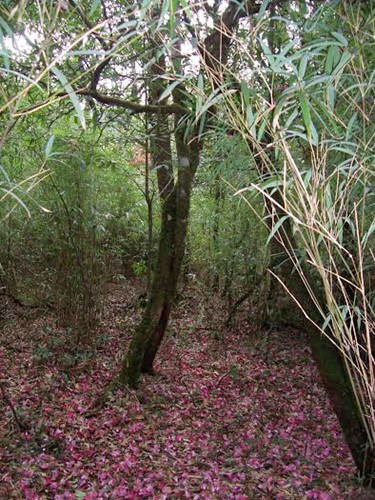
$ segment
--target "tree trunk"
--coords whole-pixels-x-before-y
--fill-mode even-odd
[[[370,446],[368,438],[346,367],[344,359],[340,352],[328,337],[321,332],[313,323],[318,325],[322,324],[322,316],[302,280],[293,262],[288,256],[286,249],[296,249],[296,244],[292,230],[290,219],[286,219],[271,241],[272,266],[289,291],[302,306],[305,312],[312,321],[305,322],[298,305],[294,304],[294,316],[289,316],[291,323],[307,332],[312,353],[320,374],[321,379],[330,399],[333,408],[338,418],[344,435],[356,465],[366,484],[374,486],[375,460],[374,450]],[[267,212],[274,215],[274,220],[268,219],[271,227],[284,215],[283,211],[271,207],[268,199],[266,202]],[[324,296],[318,290],[314,290],[314,294],[318,299],[323,311],[326,311]],[[302,270],[305,275],[310,286],[313,282],[306,265],[302,264]],[[279,205],[283,205],[282,196],[279,192],[272,196]]]
[[[190,135],[180,125],[181,113],[175,112],[174,133],[178,163],[177,183],[174,178],[168,118],[159,113],[156,118],[155,128],[151,150],[157,174],[162,213],[162,219],[158,253],[150,294],[143,318],[134,335],[127,354],[124,358],[118,382],[134,387],[137,385],[141,372],[153,373],[153,362],[166,330],[170,313],[175,297],[184,255],[192,187],[194,178],[199,162],[199,155],[203,145],[200,136],[198,124],[190,130]],[[205,39],[204,46],[199,47],[206,66],[216,75],[218,81],[222,80],[222,69],[226,64],[232,33],[240,18],[251,13],[254,6],[248,5],[248,9],[238,9],[237,2],[231,1],[230,5],[221,18],[221,30],[216,30]],[[153,41],[155,52],[155,62],[152,66],[152,77],[150,85],[150,97],[152,102],[160,106],[167,103],[167,98],[161,99],[168,81],[163,78],[166,72],[166,63],[164,55],[159,55],[157,47],[161,40]],[[181,82],[172,92],[174,104],[179,105],[179,109],[183,109],[187,93]],[[177,42],[174,46],[171,61],[177,74],[181,72],[181,60]],[[215,107],[211,105],[210,114],[212,118],[215,114]],[[260,8],[255,6],[254,13]]]
[[[183,166],[179,168],[178,180],[173,190],[162,205],[162,220],[156,269],[154,273],[150,297],[143,318],[134,335],[127,355],[124,360],[119,380],[123,384],[127,383],[131,386],[136,386],[141,372],[153,373],[153,363],[156,355],[165,333],[173,303],[176,295],[178,280],[184,255],[188,221],[192,184],[197,165],[193,163],[188,166]]]
[[[220,282],[218,269],[218,265],[219,241],[220,217],[222,200],[222,189],[220,175],[216,173],[214,183],[214,210],[213,221],[212,236],[214,260],[214,265],[212,281],[212,291],[215,293],[219,292],[220,286]]]

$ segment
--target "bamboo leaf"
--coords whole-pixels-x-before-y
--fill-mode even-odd
[[[280,56],[286,56],[286,55],[289,51],[291,49],[297,44],[297,40],[294,39],[289,42],[289,43],[284,46],[280,52]]]
[[[282,178],[281,180],[279,176],[272,176],[267,179],[262,183],[258,185],[259,189],[263,191],[268,190],[272,188],[277,188],[283,185],[283,183]]]
[[[14,34],[12,30],[8,24],[2,16],[0,16],[0,25],[8,36],[13,39],[14,38]]]
[[[258,16],[258,20],[262,20],[265,15],[268,5],[270,0],[263,0],[259,10]]]
[[[198,80],[197,85],[198,83],[198,89],[203,96],[204,92],[204,80],[203,75],[201,72],[198,76]]]
[[[330,109],[331,107],[332,111],[334,109],[336,93],[336,88],[331,85],[330,84],[327,88],[327,103]]]
[[[255,118],[255,117],[252,110],[250,104],[247,108],[246,113],[247,122],[250,127],[253,125]]]
[[[250,97],[248,85],[244,82],[242,80],[240,85],[241,87],[241,95],[243,99],[244,108],[246,109],[249,105],[249,97]]]
[[[18,195],[11,189],[1,188],[0,186],[0,190],[4,192],[5,193],[1,199],[0,197],[0,201],[4,200],[8,196],[14,199],[26,212],[29,218],[31,216],[30,212],[26,205]]]
[[[35,85],[39,90],[43,91],[42,87],[34,81],[35,80],[17,71],[11,70],[12,69],[1,68],[1,71],[6,73],[13,74]]]
[[[166,88],[161,95],[159,99],[159,103],[160,102],[170,96],[173,91],[181,82],[180,80],[176,80]]]
[[[10,179],[7,173],[4,168],[0,165],[0,171],[3,175],[9,185],[11,184],[11,183]]]
[[[361,240],[361,243],[363,247],[365,247],[370,237],[375,231],[375,220],[374,220],[367,231],[363,236]]]
[[[311,137],[312,128],[311,126],[312,122],[311,117],[309,106],[306,96],[303,92],[299,92],[299,100],[301,108],[302,114],[308,137]]]
[[[54,141],[55,140],[55,136],[53,135],[52,134],[48,141],[45,148],[45,153],[46,157],[52,156],[51,155],[51,153]]]
[[[104,56],[108,54],[108,52],[103,50],[73,50],[75,51],[70,51],[66,53],[66,56],[74,56],[89,55],[100,56]]]
[[[347,47],[348,46],[348,42],[347,40],[342,34],[335,31],[331,32],[331,33],[342,45],[343,46]]]
[[[298,115],[298,111],[295,107],[292,113],[289,117],[285,123],[285,129],[289,129],[289,128],[295,119]]]
[[[287,139],[295,137],[298,137],[306,141],[308,141],[308,138],[306,134],[298,131],[296,130],[288,130],[286,136]]]
[[[298,71],[298,76],[301,81],[304,77],[309,59],[309,55],[304,53],[301,59]]]
[[[344,51],[346,52],[343,52],[339,62],[337,66],[334,69],[332,73],[332,75],[337,75],[339,71],[343,69],[351,59],[354,56],[348,51]]]
[[[279,230],[283,223],[288,219],[289,219],[289,215],[286,215],[282,216],[272,228],[272,229],[267,239],[266,244],[267,245],[269,244],[272,239]]]
[[[310,169],[302,176],[303,178],[303,182],[305,187],[307,188],[310,183],[312,176],[312,169]]]
[[[352,135],[355,124],[357,120],[358,114],[359,113],[354,113],[352,117],[351,117],[347,126],[346,133],[346,141],[349,141]]]
[[[327,327],[331,322],[332,321],[332,317],[331,314],[328,314],[325,319],[322,326],[322,330],[325,331],[326,331]]]
[[[265,119],[263,119],[261,124],[258,130],[257,139],[258,143],[259,142],[262,140],[268,121]]]
[[[186,14],[188,19],[191,19],[191,12],[190,7],[187,0],[181,0],[181,4],[183,8],[184,13]]]
[[[90,18],[94,15],[98,8],[101,2],[99,1],[101,0],[93,0],[92,5],[91,3],[91,8],[89,13],[88,16]]]
[[[82,107],[78,98],[71,85],[68,81],[65,75],[55,66],[51,66],[51,70],[55,75],[63,86],[69,97],[76,111],[81,124],[82,128],[86,129],[86,123]]]
[[[10,60],[7,48],[5,42],[2,30],[0,26],[0,45],[2,48],[1,55],[3,56],[5,69],[9,70],[10,68]]]
[[[325,74],[327,75],[331,75],[335,66],[336,66],[340,58],[340,54],[339,50],[337,46],[330,46],[328,50],[326,59],[325,64]]]
[[[280,116],[283,110],[283,108],[287,101],[289,96],[286,92],[283,92],[276,105],[274,110],[272,124],[273,128],[276,128],[278,125]]]

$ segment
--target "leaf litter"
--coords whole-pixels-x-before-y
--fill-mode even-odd
[[[137,390],[119,391],[111,396],[105,408],[88,419],[84,414],[102,389],[118,372],[121,359],[142,311],[135,306],[140,285],[128,283],[126,288],[117,284],[112,285],[97,335],[88,352],[69,354],[66,345],[69,332],[60,327],[50,312],[27,320],[12,317],[4,326],[0,335],[0,378],[3,390],[23,426],[19,428],[10,407],[3,397],[0,402],[0,499],[12,498],[69,500],[170,498],[213,499],[316,499],[325,500],[360,498],[364,492],[356,479],[356,470],[308,349],[305,335],[294,330],[255,332],[250,318],[241,319],[232,329],[225,329],[220,314],[224,307],[216,297],[207,298],[197,289],[188,290],[178,304],[156,362],[157,376],[144,376]]]

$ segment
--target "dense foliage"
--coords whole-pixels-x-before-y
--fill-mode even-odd
[[[69,370],[94,361],[104,339],[103,324],[108,328],[107,311],[114,283],[126,293],[134,293],[134,279],[141,280],[144,289],[129,307],[135,309],[132,334],[109,345],[114,367],[99,381],[97,369],[92,367],[99,394],[88,414],[96,416],[119,389],[137,388],[143,373],[153,374],[175,304],[181,304],[189,290],[202,289],[220,303],[221,325],[213,338],[224,341],[238,321],[250,322],[254,328],[297,328],[306,332],[306,348],[312,355],[361,477],[369,485],[374,484],[375,414],[375,368],[374,357],[375,313],[374,124],[374,8],[370,2],[308,1],[244,1],[144,0],[140,2],[108,0],[14,2],[7,0],[0,7],[0,323],[8,333],[13,309],[19,307],[51,316],[58,333],[35,349],[31,361]],[[25,432],[22,413],[1,384],[3,400],[20,431]],[[22,478],[23,495],[37,495]],[[1,380],[15,379],[4,370]],[[235,381],[237,367],[227,369]],[[29,344],[35,346],[34,329]]]

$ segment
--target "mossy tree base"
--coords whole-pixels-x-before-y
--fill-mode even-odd
[[[337,416],[347,443],[364,484],[375,488],[375,450],[371,449],[364,423],[362,419],[344,359],[340,352],[331,339],[321,333],[320,329],[314,325],[322,325],[323,319],[304,284],[299,274],[284,248],[285,242],[289,245],[291,256],[293,253],[293,249],[297,248],[289,218],[282,225],[271,241],[271,267],[282,281],[289,292],[303,308],[306,315],[309,319],[308,321],[295,301],[289,297],[283,298],[292,305],[288,316],[289,324],[307,331],[313,356],[318,368],[322,382],[326,390],[333,408]],[[322,310],[326,311],[324,295],[316,288],[313,293],[318,299]],[[309,270],[303,263],[301,269],[310,285],[313,283]],[[282,207],[282,197],[276,193],[276,202]],[[277,215],[278,219],[285,214],[280,211]],[[277,287],[277,282],[274,278],[273,287]],[[266,203],[269,212],[273,209]]]

